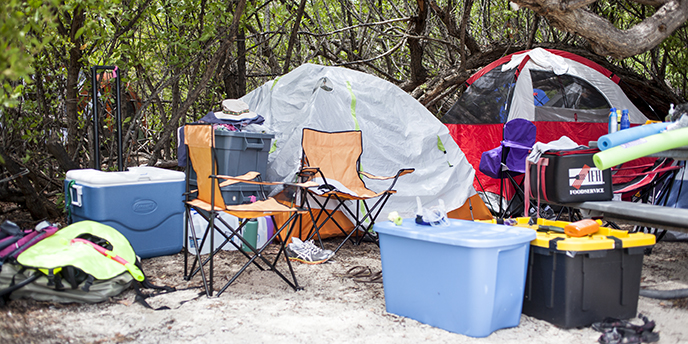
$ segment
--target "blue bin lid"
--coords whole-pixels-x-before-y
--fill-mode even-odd
[[[505,246],[529,242],[536,238],[536,231],[530,228],[509,226],[455,219],[449,219],[451,226],[443,227],[437,227],[416,224],[414,219],[404,219],[402,225],[398,226],[390,221],[375,223],[374,230],[379,233],[412,239],[451,245],[474,248],[485,248]]]

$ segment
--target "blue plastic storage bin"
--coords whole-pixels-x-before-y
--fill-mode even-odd
[[[143,258],[147,258],[177,253],[181,251],[183,244],[184,212],[183,195],[185,188],[185,173],[153,167],[130,167],[128,171],[116,172],[107,172],[91,169],[72,170],[68,171],[64,182],[66,199],[72,222],[91,220],[108,225],[116,229],[128,239],[137,255]]]
[[[374,224],[374,230],[379,233],[385,299],[387,312],[407,317],[452,332],[475,337],[484,337],[501,328],[513,327],[519,324],[523,301],[525,280],[530,242],[537,236],[533,229],[450,219],[450,227],[435,227],[416,224],[413,219],[404,219],[400,227],[389,221]]]

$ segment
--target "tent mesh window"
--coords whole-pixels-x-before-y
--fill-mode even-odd
[[[602,94],[593,86],[584,80],[570,75],[556,75],[555,73],[546,71],[531,71],[531,75],[534,92],[536,106],[554,107],[576,109],[609,109],[611,106]]]
[[[530,70],[532,83],[535,107],[534,121],[568,121],[597,122],[601,120],[606,120],[606,114],[612,106],[598,89],[583,79],[570,75],[558,75],[549,71],[538,71]]]
[[[478,79],[468,87],[461,97],[442,119],[444,123],[455,124],[497,124],[506,122],[513,89],[515,85],[516,68],[502,72],[500,66],[497,66]]]

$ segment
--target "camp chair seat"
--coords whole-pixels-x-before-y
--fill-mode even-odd
[[[318,185],[306,187],[302,193],[301,206],[307,209],[313,221],[313,227],[308,235],[308,239],[317,236],[322,247],[320,229],[331,221],[345,237],[335,249],[335,254],[350,238],[354,244],[359,244],[367,237],[377,243],[377,239],[370,230],[389,197],[397,192],[393,188],[400,176],[414,172],[413,168],[401,168],[393,176],[379,176],[360,170],[360,157],[363,151],[361,131],[328,132],[305,128],[302,132],[302,165],[298,174],[303,182],[310,182]],[[366,187],[362,177],[374,180],[391,180],[388,188],[380,192],[376,192]],[[335,218],[335,213],[340,210],[352,220],[354,228],[347,232]],[[376,200],[372,206],[365,201]],[[355,206],[346,205],[353,200]],[[352,239],[353,234],[357,234],[357,240]],[[327,207],[334,202],[334,208]]]
[[[197,274],[201,274],[206,295],[213,296],[214,255],[228,244],[233,245],[246,259],[245,264],[229,278],[225,285],[216,294],[221,295],[249,266],[254,265],[259,269],[273,271],[286,283],[295,290],[300,289],[291,264],[285,253],[286,241],[282,240],[272,260],[268,259],[265,251],[269,244],[282,235],[290,236],[296,221],[307,210],[280,203],[275,199],[266,196],[262,186],[271,185],[286,185],[297,188],[313,187],[315,183],[284,183],[263,181],[258,172],[249,172],[241,176],[230,176],[216,175],[217,168],[213,125],[204,124],[186,124],[185,129],[185,143],[187,147],[187,163],[185,203],[187,219],[191,219],[191,209],[196,210],[209,224],[204,228],[195,228],[191,220],[185,223],[185,238],[191,233],[194,247],[203,247],[208,240],[212,249],[207,258],[201,260],[200,249],[196,250],[190,265],[188,250],[184,250],[184,278],[188,280]],[[248,204],[226,204],[219,187],[228,186],[239,183],[257,184],[261,186],[260,199]],[[268,217],[273,221],[275,232],[261,247],[255,247],[242,236],[243,229],[250,220],[258,217]],[[241,219],[238,226],[232,226],[218,216],[221,211]],[[277,266],[282,255],[290,273],[283,273]],[[275,221],[275,215],[288,215],[288,219],[279,227]],[[198,187],[194,189],[190,182],[191,168],[195,170]],[[214,243],[215,231],[225,238],[219,246]],[[231,232],[226,233],[217,228],[218,220]],[[200,246],[196,238],[203,232]],[[235,237],[240,239],[242,246],[234,241]],[[242,251],[241,246],[249,248],[248,252]],[[208,277],[205,270],[208,266]],[[190,244],[185,240],[185,246]]]

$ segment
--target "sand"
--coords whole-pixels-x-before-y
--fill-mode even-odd
[[[358,282],[342,275],[355,266],[368,267],[373,273],[381,270],[379,248],[370,242],[359,246],[345,245],[333,260],[323,265],[294,264],[294,269],[303,290],[296,292],[271,272],[251,267],[219,297],[200,295],[200,276],[186,282],[182,277],[182,254],[143,259],[144,270],[155,284],[177,287],[179,291],[149,298],[150,305],[155,308],[166,306],[167,310],[151,310],[134,301],[135,293],[131,289],[100,304],[60,304],[27,300],[12,301],[0,310],[0,342],[5,343],[333,343],[532,343],[596,343],[601,334],[588,327],[577,329],[562,329],[540,320],[522,314],[518,327],[500,329],[484,338],[474,338],[433,327],[386,311],[383,284]],[[688,242],[660,242],[644,259],[641,286],[656,289],[688,288]],[[686,300],[661,300],[639,297],[638,311],[657,323],[655,331],[660,334],[660,343],[688,343],[688,308]],[[227,277],[226,272],[239,266],[239,252],[222,252],[216,263],[216,289],[220,288]]]

